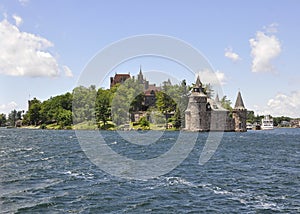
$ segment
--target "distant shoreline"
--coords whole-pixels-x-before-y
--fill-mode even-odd
[[[75,127],[67,128],[68,129],[64,128],[60,129],[61,128],[42,128],[39,126],[22,126],[20,127],[0,127],[0,129],[15,129],[34,130],[55,130],[59,131],[64,130],[74,130],[72,131],[81,130],[92,131],[96,130],[101,131],[186,131],[183,129],[173,129],[175,128],[167,129],[143,129],[145,130],[139,129],[133,129],[135,128],[125,130],[123,129],[108,129],[90,128],[73,128]],[[274,127],[274,129],[300,129],[299,127]],[[266,130],[246,130],[249,131],[266,131]],[[268,130],[267,131],[271,131],[272,130]],[[222,131],[225,132],[227,131]]]

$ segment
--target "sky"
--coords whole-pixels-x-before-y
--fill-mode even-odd
[[[211,65],[221,84],[223,92],[234,104],[238,91],[240,91],[247,109],[261,115],[300,117],[300,65],[299,61],[300,51],[300,1],[286,0],[218,1],[214,0],[204,1],[191,0],[187,1],[160,1],[154,0],[150,1],[132,0],[125,1],[77,0],[54,0],[50,1],[30,0],[0,0],[0,113],[9,113],[12,109],[27,110],[27,100],[35,97],[43,101],[51,97],[69,92],[77,85],[83,71],[92,59],[106,47],[120,40],[138,35],[152,34],[169,36],[183,41],[199,51]],[[121,64],[112,70],[103,71],[108,77],[117,73],[129,73],[136,76],[141,66],[144,72],[165,70],[180,80],[185,77],[186,69],[176,63],[153,57],[140,57]],[[202,82],[206,83],[206,73],[199,71]],[[186,76],[187,82],[190,84],[195,80],[190,76]],[[108,88],[108,79],[101,85]],[[145,75],[151,81],[151,75]]]

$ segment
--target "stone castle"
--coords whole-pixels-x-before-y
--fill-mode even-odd
[[[218,96],[214,100],[208,97],[204,92],[199,76],[198,76],[195,84],[190,94],[187,108],[185,112],[185,130],[190,131],[232,131],[243,132],[247,131],[246,126],[247,109],[245,107],[242,98],[241,94],[239,91],[237,98],[234,108],[232,112],[232,118],[230,115],[230,111],[222,107],[220,102]]]

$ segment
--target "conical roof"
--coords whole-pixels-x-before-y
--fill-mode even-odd
[[[235,107],[233,108],[238,109],[245,109],[245,108],[242,97],[240,92],[239,90],[235,104]]]
[[[215,98],[215,102],[220,102],[218,94],[217,94]]]
[[[197,79],[195,85],[195,87],[200,88],[202,88],[202,83],[201,83],[199,75],[198,74]]]

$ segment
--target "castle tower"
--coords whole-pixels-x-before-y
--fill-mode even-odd
[[[139,83],[142,84],[144,83],[144,78],[142,73],[142,69],[140,65],[140,70],[138,75],[137,78]]]
[[[244,105],[242,97],[240,92],[239,90],[237,97],[235,105],[233,111],[233,116],[235,123],[235,131],[242,132],[243,132],[247,131],[246,127],[247,111],[247,110]]]
[[[187,108],[185,112],[185,126],[186,130],[195,131],[208,131],[209,127],[207,115],[207,96],[203,92],[202,84],[198,75],[196,82],[196,83],[193,87],[191,94],[189,96],[189,100]]]
[[[218,93],[215,98],[215,102],[220,103],[219,97]]]

